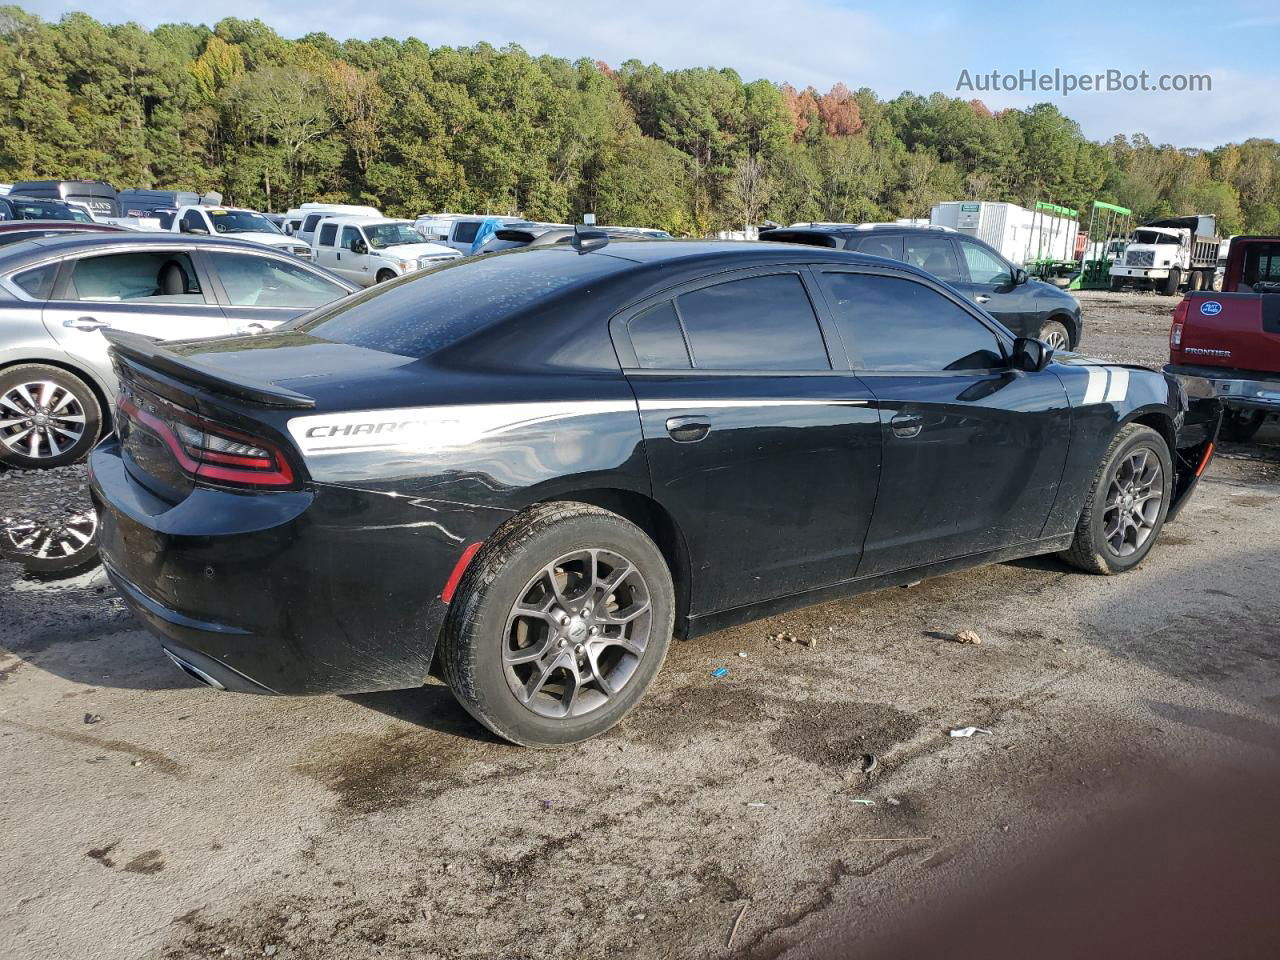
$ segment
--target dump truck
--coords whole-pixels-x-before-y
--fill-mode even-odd
[[[1153,220],[1140,226],[1133,232],[1122,259],[1112,264],[1110,271],[1110,289],[1117,292],[1127,286],[1156,290],[1164,295],[1171,296],[1184,288],[1190,291],[1212,288],[1220,243],[1215,215],[1201,214]]]

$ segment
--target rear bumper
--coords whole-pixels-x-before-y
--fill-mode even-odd
[[[1227,368],[1221,368],[1170,364],[1165,366],[1165,372],[1185,380],[1202,380],[1209,385],[1224,406],[1235,409],[1254,409],[1280,413],[1280,375],[1269,377],[1264,374]]]
[[[198,487],[178,505],[159,501],[128,475],[116,439],[108,437],[90,455],[90,490],[100,517],[99,535],[104,566],[130,608],[171,654],[228,690],[262,693],[307,694],[353,693],[418,686],[427,677],[447,608],[439,594],[467,544],[485,538],[508,513],[320,485],[312,490],[250,494]],[[423,522],[423,509],[432,509],[430,525]]]

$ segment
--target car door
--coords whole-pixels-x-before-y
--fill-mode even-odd
[[[947,283],[957,287],[968,278],[962,270],[957,250],[951,236],[939,231],[919,230],[908,233],[904,236],[904,261],[929,273]]]
[[[362,286],[372,285],[374,274],[370,269],[370,259],[369,248],[360,227],[348,225],[341,228],[339,247],[336,253],[336,273]]]
[[[451,228],[447,244],[465,255],[469,255],[473,244],[481,226],[482,220],[470,219],[472,220],[458,220],[454,222]]]
[[[683,534],[693,566],[690,612],[695,616],[780,597],[854,577],[878,483],[880,432],[870,392],[849,370],[836,340],[836,364],[831,363],[805,268],[785,267],[736,273],[689,284],[614,319],[615,343],[638,402],[654,498],[670,513]]]
[[[109,367],[106,341],[101,332],[105,327],[167,340],[223,336],[231,332],[231,325],[209,292],[209,279],[188,247],[160,248],[150,244],[142,247],[74,258],[63,262],[42,313],[44,326],[66,352],[98,367]]]
[[[205,254],[213,293],[236,333],[259,333],[273,328],[287,320],[345,296],[351,292],[350,288],[295,260],[268,253],[209,250]]]
[[[874,396],[879,411],[883,461],[879,494],[866,540],[859,576],[885,574],[952,558],[981,553],[1038,539],[1049,514],[1063,473],[1072,415],[1064,388],[1053,371],[1031,373],[1012,369],[1004,359],[1011,344],[957,296],[923,278],[887,270],[832,268],[818,270],[819,283],[858,374]]]
[[[1015,267],[986,246],[966,237],[956,237],[955,241],[961,254],[961,267],[965,274],[965,280],[954,285],[1018,336],[1037,336],[1039,328],[1037,321],[1035,295],[1029,283],[1014,283]]]
[[[337,257],[338,249],[338,225],[333,223],[321,223],[314,235],[313,256],[315,264],[339,274]]]

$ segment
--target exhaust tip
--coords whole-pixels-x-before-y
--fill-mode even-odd
[[[227,688],[220,682],[208,674],[179,657],[166,648],[162,648],[165,654],[175,666],[196,680],[217,690],[225,692]]]

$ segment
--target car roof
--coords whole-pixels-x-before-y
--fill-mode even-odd
[[[99,232],[128,233],[127,228],[118,225],[102,223],[83,223],[78,221],[60,220],[17,220],[0,222],[0,233],[31,231],[52,230],[70,232]]]
[[[332,223],[340,225],[346,225],[365,226],[388,223],[398,223],[412,226],[413,220],[399,218],[347,215],[322,217],[321,223]]]
[[[33,262],[72,255],[97,248],[106,250],[125,248],[145,249],[149,247],[196,247],[247,251],[257,253],[279,252],[264,244],[234,238],[176,234],[167,232],[126,231],[105,233],[94,231],[68,232],[63,235],[35,238],[14,244],[0,252],[0,269],[7,270]]]

